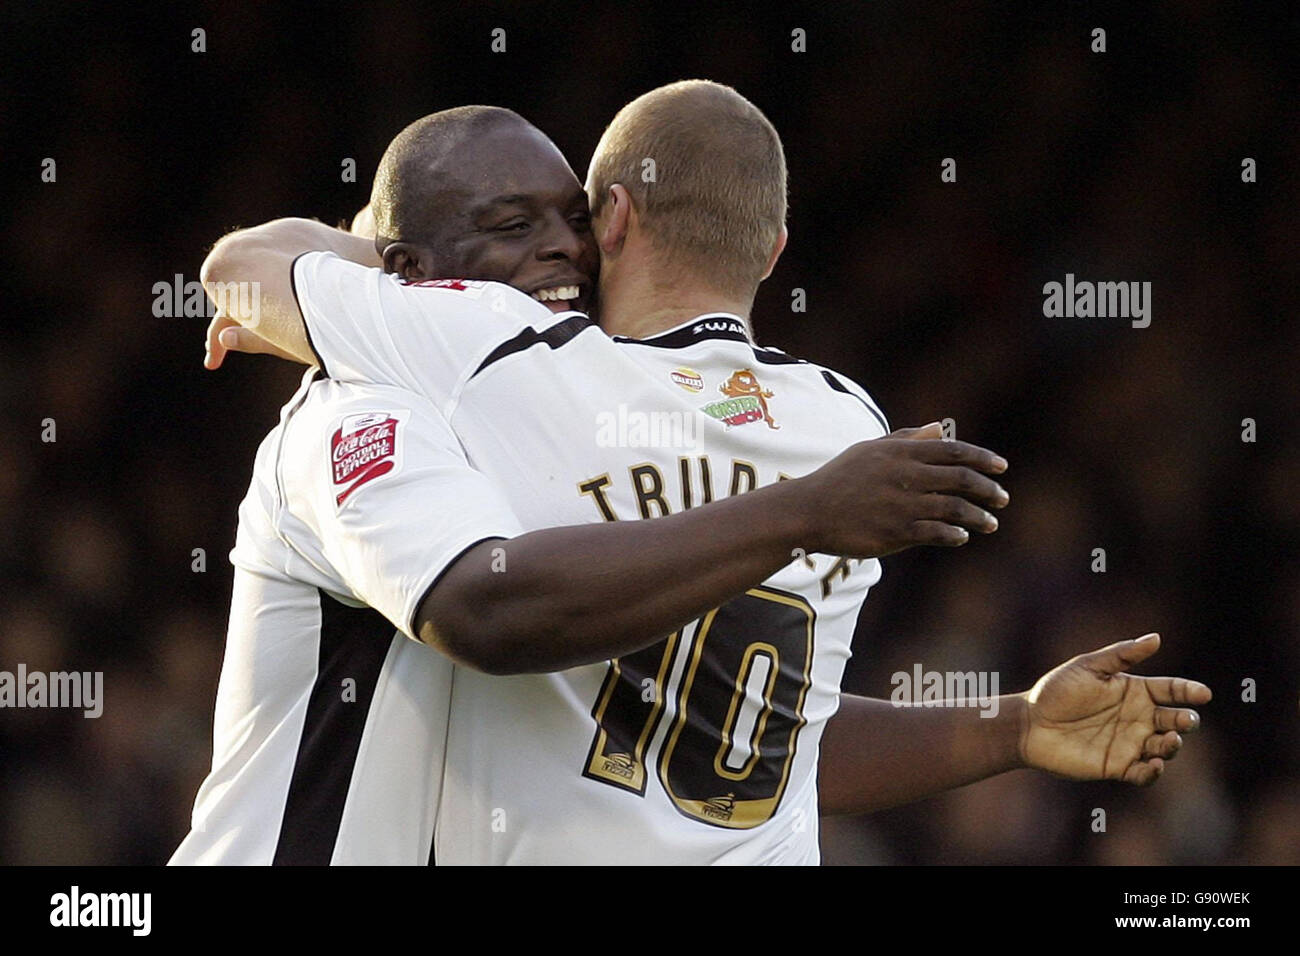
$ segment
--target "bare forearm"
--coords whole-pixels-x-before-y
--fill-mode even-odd
[[[608,659],[648,646],[694,618],[754,586],[791,561],[794,548],[807,545],[801,493],[795,482],[784,482],[708,506],[649,521],[627,521],[549,529],[480,545],[457,562],[425,601],[421,611],[421,638],[470,666],[493,673],[547,672]]]
[[[1025,713],[1024,695],[993,697],[998,706],[995,716],[983,717],[980,706],[940,707],[898,706],[888,701],[846,694],[823,735],[819,765],[819,801],[822,814],[871,812],[906,803],[1022,766],[1019,745]]]
[[[291,273],[293,260],[307,251],[328,251],[363,265],[378,267],[382,264],[371,240],[307,219],[280,219],[226,235],[214,246],[202,266],[201,281],[220,311],[268,342],[307,364],[315,364],[292,288]]]
[[[372,239],[333,227],[312,219],[289,217],[269,221],[257,226],[235,231],[222,238],[213,248],[213,255],[226,246],[244,243],[290,261],[303,253],[313,251],[328,251],[354,262],[371,267],[381,267],[382,263]]]

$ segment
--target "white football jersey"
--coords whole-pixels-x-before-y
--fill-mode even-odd
[[[191,831],[169,861],[173,864],[428,864],[431,858],[452,673],[449,660],[413,639],[412,620],[425,593],[462,551],[487,538],[514,536],[521,530],[492,482],[470,467],[445,421],[427,400],[395,388],[338,383],[313,371],[281,413],[281,422],[260,445],[250,488],[240,508],[230,626],[216,703],[213,765],[196,798]]]
[[[436,838],[438,863],[814,863],[818,862],[817,763],[821,732],[837,708],[840,682],[861,603],[880,574],[879,562],[802,554],[764,583],[650,647],[613,661],[550,674],[494,678],[458,665],[454,671],[445,768]],[[753,344],[740,317],[706,314],[644,341],[610,337],[580,313],[556,315],[527,295],[506,285],[465,280],[406,282],[326,253],[307,253],[293,265],[295,291],[323,371],[334,378],[398,386],[426,396],[447,419],[474,467],[497,481],[525,530],[580,523],[657,517],[812,471],[853,443],[886,435],[886,420],[859,386],[826,369]],[[656,587],[654,580],[628,580],[628,593]],[[556,554],[556,563],[584,561],[582,554]]]

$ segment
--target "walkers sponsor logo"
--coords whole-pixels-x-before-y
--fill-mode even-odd
[[[672,382],[690,393],[700,393],[704,387],[704,380],[700,373],[688,367],[680,367],[669,372]]]

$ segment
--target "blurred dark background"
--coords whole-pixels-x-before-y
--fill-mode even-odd
[[[1053,863],[1300,863],[1300,579],[1293,546],[1300,529],[1297,255],[1300,202],[1296,13],[1201,0],[1140,6],[1083,4],[858,4],[765,14],[760,7],[545,4],[89,4],[8,2],[0,13],[4,335],[0,357],[0,670],[104,670],[106,706],[98,721],[58,710],[0,710],[0,863],[163,863],[187,830],[190,805],[210,759],[211,715],[227,617],[234,524],[256,445],[296,384],[297,371],[264,358],[235,357],[217,374],[201,369],[204,318],[155,318],[153,284],[195,278],[206,250],[225,230],[288,214],[345,220],[367,200],[372,171],[388,139],[414,117],[475,101],[514,107],[551,134],[581,175],[605,122],[631,97],[670,80],[700,76],[732,84],[761,107],[783,134],[791,172],[790,246],[755,308],[760,341],[841,370],[866,386],[897,426],[952,416],[959,435],[1006,454],[1013,502],[998,534],[958,551],[895,555],[864,609],[846,689],[888,697],[894,670],[998,669],[1004,691],[1024,689],[1049,666],[1092,647],[1158,629],[1166,646],[1145,670],[1205,680],[1217,693],[1199,732],[1153,790],[1073,784],[1022,771],[896,811],[824,825],[826,862]],[[1153,283],[1152,321],[1044,318],[1042,286],[1071,272],[1081,279]],[[1092,807],[1107,809],[1108,833],[1090,831]],[[1105,28],[1107,53],[1090,52],[1092,28]],[[957,182],[940,182],[943,158],[957,159]],[[791,312],[791,289],[806,290],[808,312]],[[791,52],[792,29],[807,30],[807,53]],[[1258,182],[1242,183],[1242,158],[1257,161]],[[506,29],[507,52],[489,51],[494,27]],[[57,160],[57,182],[41,182],[43,158]],[[1106,548],[1107,572],[1089,570],[1095,547]],[[44,418],[56,419],[57,442],[39,440]],[[190,52],[194,27],[206,30],[206,53]],[[191,571],[193,548],[206,549],[207,572]],[[1258,441],[1242,442],[1242,419],[1257,421]],[[1241,701],[1243,679],[1257,681],[1257,702]],[[340,180],[347,157],[357,160],[357,183]]]

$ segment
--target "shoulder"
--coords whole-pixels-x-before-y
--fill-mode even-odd
[[[845,374],[806,360],[795,358],[778,349],[765,349],[755,348],[756,357],[771,364],[794,365],[798,367],[799,373],[810,378],[814,387],[823,387],[841,399],[860,409],[887,435],[891,430],[887,418],[874,398],[857,382]]]
[[[394,386],[319,378],[312,382],[301,402],[285,419],[283,445],[279,453],[279,470],[290,484],[305,478],[314,483],[319,477],[321,462],[339,463],[357,450],[400,455],[413,443],[421,448],[435,448],[460,457],[459,444],[446,420],[430,400],[407,389]]]
[[[831,390],[850,396],[863,404],[873,416],[879,419],[880,423],[887,433],[891,430],[884,414],[879,405],[863,386],[851,378],[839,372],[812,363],[808,363],[820,376]]]
[[[278,473],[290,511],[306,500],[322,506],[326,499],[341,507],[355,489],[379,477],[437,465],[464,466],[463,450],[447,422],[430,400],[401,387],[320,378],[312,382],[301,403],[285,421],[283,446],[279,449]]]
[[[436,425],[445,423],[443,417],[429,399],[408,389],[397,386],[318,377],[310,383],[299,404],[286,415],[286,433],[296,442],[303,434],[312,434],[323,427],[336,425],[344,419],[367,418],[385,409],[401,409],[403,421],[411,419],[427,420]]]
[[[534,322],[547,322],[552,314],[547,307],[527,294],[504,283],[456,277],[416,280],[408,280],[379,268],[350,261],[328,251],[311,251],[298,256],[293,265],[294,283],[328,288],[333,294],[349,289],[372,289],[382,297],[396,296],[441,314],[489,312],[507,318],[524,319]]]
[[[549,308],[520,290],[501,282],[460,278],[444,278],[417,280],[406,280],[389,273],[385,278],[402,295],[421,305],[426,305],[440,312],[466,312],[481,313],[531,324],[548,324],[553,317]]]

